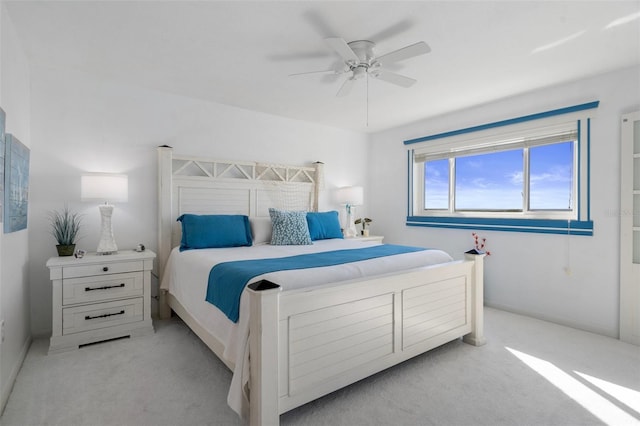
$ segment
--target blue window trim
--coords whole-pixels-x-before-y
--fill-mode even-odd
[[[407,162],[407,166],[408,174],[407,178],[408,182],[408,192],[409,196],[407,200],[407,216],[410,216],[411,214],[413,190],[412,166],[413,162],[414,150],[409,150],[407,154],[408,155]]]
[[[413,150],[408,150],[408,196],[406,225],[411,226],[501,231],[593,236],[594,225],[591,219],[590,198],[590,178],[591,158],[590,154],[591,134],[590,128],[591,120],[587,118],[587,127],[586,148],[581,144],[581,123],[578,119],[577,204],[577,218],[581,217],[581,158],[582,154],[587,156],[587,174],[585,181],[587,188],[587,198],[586,202],[587,220],[537,219],[463,217],[451,216],[412,216],[413,194]],[[500,121],[427,136],[404,141],[404,145],[409,145],[438,139],[531,121],[569,113],[598,108],[599,101],[587,103]]]
[[[578,143],[577,150],[577,186],[576,203],[577,217],[580,218],[581,216],[581,164],[582,149],[583,149],[581,141],[582,134],[581,129],[581,120],[577,120],[577,129],[578,133],[577,138]],[[587,203],[590,201],[587,199]]]
[[[552,219],[484,218],[456,217],[407,216],[406,226],[449,228],[500,231],[523,232],[556,234],[589,236],[593,236],[593,221],[587,220],[587,221]]]
[[[404,141],[404,145],[408,145],[433,140],[454,136],[462,134],[471,133],[483,130],[500,127],[536,120],[569,113],[597,108],[599,104],[599,101],[595,101],[587,103],[558,109],[529,115],[471,127],[432,135]]]
[[[591,140],[591,120],[589,117],[587,120],[587,171],[588,169],[587,178],[587,220],[591,220],[590,198],[591,190],[590,180],[591,160],[590,150]]]

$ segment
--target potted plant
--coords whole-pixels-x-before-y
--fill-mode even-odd
[[[372,221],[372,219],[368,218],[364,217],[366,218],[360,218],[356,219],[354,223],[357,225],[360,224],[362,225],[362,229],[361,234],[363,236],[369,236],[369,231],[367,227]]]
[[[50,212],[51,233],[57,242],[58,243],[56,247],[59,256],[70,256],[74,254],[75,246],[75,241],[78,235],[82,218],[80,214],[73,212],[67,206],[61,211],[54,211]]]

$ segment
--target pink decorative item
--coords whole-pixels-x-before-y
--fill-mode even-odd
[[[473,232],[472,232],[472,236],[474,241],[474,249],[477,253],[478,254],[486,254],[488,257],[491,253],[489,252],[491,251],[485,250],[486,240],[486,238],[484,237],[481,238],[477,233]]]

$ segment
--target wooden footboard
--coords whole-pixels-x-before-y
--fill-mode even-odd
[[[483,326],[483,256],[467,255],[467,260],[417,269],[398,274],[391,274],[370,279],[345,282],[326,287],[280,292],[279,286],[251,286],[250,351],[250,421],[252,425],[278,425],[280,414],[464,335],[464,342],[476,345],[484,345]]]

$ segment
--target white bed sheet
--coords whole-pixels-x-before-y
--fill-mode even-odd
[[[248,307],[249,299],[246,291],[241,295],[240,310],[240,318],[238,323],[233,323],[216,307],[205,300],[210,269],[217,263],[235,260],[239,260],[282,257],[333,250],[354,249],[380,244],[376,242],[366,242],[344,239],[316,240],[313,245],[293,246],[280,246],[262,245],[247,247],[189,250],[182,252],[174,248],[167,263],[162,281],[161,288],[169,291],[200,325],[224,345],[223,357],[235,363],[234,376],[228,399],[229,405],[242,416],[247,407],[247,397],[245,387],[248,377]],[[327,267],[274,272],[255,277],[251,282],[266,279],[279,284],[283,291],[358,278],[377,275],[452,261],[452,257],[444,251],[431,249]]]

